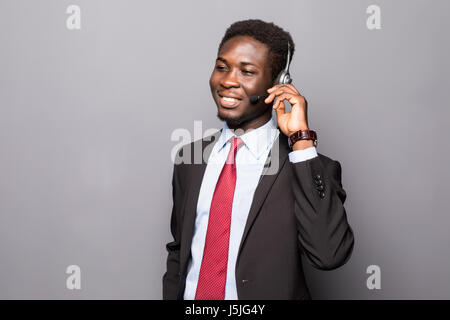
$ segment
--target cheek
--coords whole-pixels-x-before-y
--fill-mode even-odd
[[[215,72],[214,71],[211,75],[209,82],[211,88],[212,90],[212,88],[217,86],[219,81],[219,78]]]
[[[259,95],[261,90],[258,90],[258,88],[259,86],[253,83],[247,83],[245,84],[247,85],[243,86],[243,90],[244,90],[247,96],[255,95]]]
[[[265,89],[267,87],[265,79],[263,79],[260,77],[254,77],[252,78],[246,79],[245,84],[243,84],[243,88],[247,93],[249,95],[260,95]]]

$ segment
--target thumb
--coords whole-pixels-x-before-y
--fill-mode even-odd
[[[285,106],[284,101],[280,101],[275,104],[275,108],[276,112],[278,118],[285,114]]]

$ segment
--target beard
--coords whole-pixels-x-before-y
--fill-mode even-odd
[[[217,111],[217,116],[221,121],[225,121],[227,124],[229,128],[238,128],[244,124],[259,117],[268,112],[269,109],[271,109],[272,104],[263,104],[265,105],[261,107],[253,113],[251,114],[245,115],[238,118],[224,117],[226,116],[221,115],[219,109]]]
[[[225,121],[230,128],[239,126],[246,122],[245,117],[235,118],[231,118],[222,116],[220,113],[220,111],[217,111],[217,116],[221,121]]]

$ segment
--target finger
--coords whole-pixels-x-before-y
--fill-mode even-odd
[[[287,87],[280,87],[280,88],[276,90],[271,92],[269,96],[264,100],[267,104],[272,102],[272,101],[275,97],[280,95],[284,93],[290,93],[296,95],[297,95],[297,92],[291,88]]]
[[[295,92],[300,95],[301,95],[299,91],[296,89],[294,85],[290,84],[286,84],[286,86],[287,86]]]
[[[284,94],[281,94],[277,96],[274,94],[273,104],[274,108],[277,108],[279,105],[280,101],[284,101],[283,97],[281,96]]]
[[[276,98],[276,100],[274,104],[274,109],[278,109],[280,107],[284,108],[285,107],[284,102],[284,100],[288,100],[293,98],[292,94],[288,93],[284,93],[282,94]]]
[[[276,112],[276,114],[278,119],[283,115],[286,113],[285,110],[284,100],[279,99],[281,100],[277,101],[274,105],[274,108]]]
[[[268,89],[267,92],[271,93],[278,90],[283,89],[286,91],[294,93],[298,93],[298,92],[294,86],[290,84],[278,84]]]
[[[284,100],[288,100],[292,107],[293,108],[296,106],[301,106],[303,97],[298,95],[294,95],[290,93],[283,93],[283,94],[279,96],[276,98],[276,102],[274,104],[275,108],[274,109],[281,105],[284,106]]]
[[[268,89],[267,92],[270,92],[274,90],[279,88],[280,86],[280,84],[277,84],[273,86]]]

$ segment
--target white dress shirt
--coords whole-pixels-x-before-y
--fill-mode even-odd
[[[238,300],[235,276],[235,269],[238,251],[255,191],[260,179],[265,162],[274,142],[279,135],[279,131],[272,118],[265,125],[239,136],[245,142],[238,150],[236,156],[236,183],[232,207],[230,233],[226,283],[225,288],[225,300]],[[223,130],[217,142],[214,146],[208,160],[199,194],[194,231],[191,247],[192,258],[189,263],[184,294],[184,300],[194,300],[202,261],[207,230],[211,203],[216,184],[230,150],[231,144],[228,140],[235,135],[224,122]],[[318,156],[315,146],[306,149],[289,152],[289,160],[294,163],[307,160]]]

